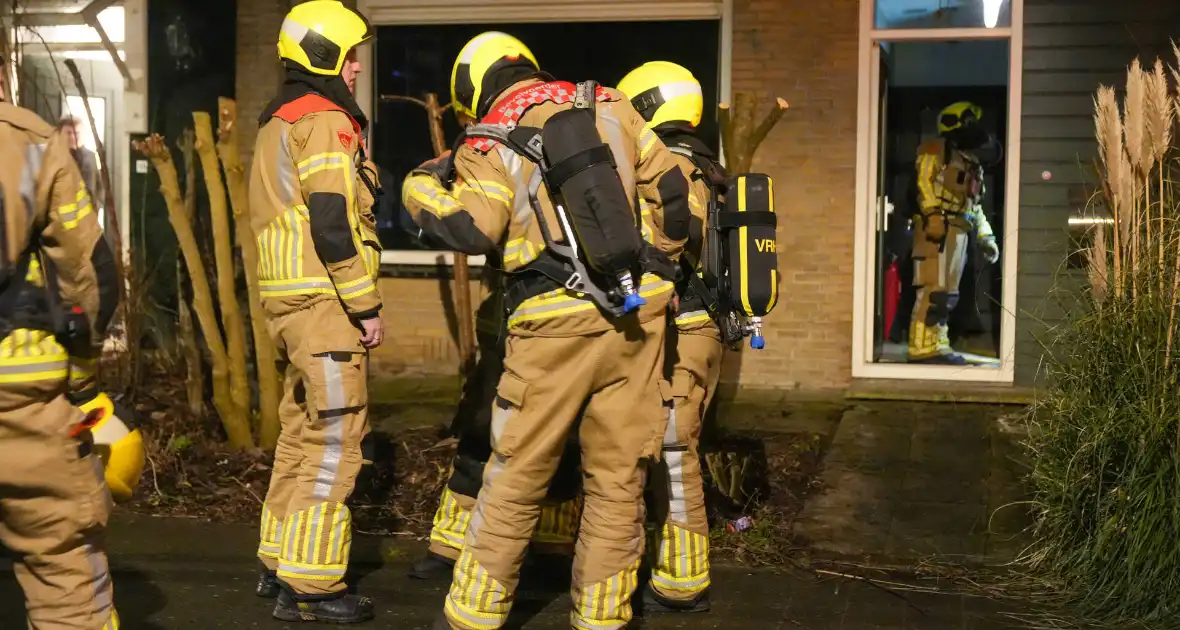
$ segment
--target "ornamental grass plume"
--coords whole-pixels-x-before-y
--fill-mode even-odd
[[[1052,329],[1044,362],[1045,385],[1029,413],[1030,432],[1026,442],[1030,457],[1035,521],[1032,544],[1021,560],[1025,569],[1065,598],[1072,610],[1108,628],[1137,622],[1180,628],[1180,492],[1180,368],[1173,359],[1177,302],[1180,296],[1180,200],[1172,184],[1179,153],[1174,145],[1180,80],[1180,48],[1174,45],[1175,63],[1168,72],[1161,61],[1145,72],[1136,60],[1129,68],[1122,112],[1113,87],[1099,86],[1094,98],[1099,180],[1089,210],[1093,228],[1086,256],[1087,286],[1079,293],[1063,323]]]

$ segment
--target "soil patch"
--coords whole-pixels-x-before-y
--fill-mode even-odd
[[[801,548],[793,536],[793,526],[808,497],[820,490],[819,475],[822,467],[823,437],[815,433],[785,433],[745,431],[725,434],[715,444],[702,448],[713,555],[742,564],[761,566],[785,565],[795,561]],[[733,500],[732,482],[724,473],[718,474],[717,454],[721,459],[740,460],[747,457],[745,472],[738,495],[745,499],[743,505]]]
[[[260,449],[243,452],[226,450],[219,421],[211,414],[197,418],[181,401],[185,400],[181,384],[161,381],[139,396],[135,406],[137,421],[144,433],[149,460],[134,500],[121,508],[144,514],[197,518],[226,522],[256,522],[271,478],[274,454]],[[385,535],[427,535],[455,448],[455,440],[444,437],[444,426],[427,426],[371,435],[366,450],[374,463],[363,468],[357,482],[357,488],[349,502],[357,531]]]
[[[792,533],[794,521],[808,496],[817,490],[825,438],[815,432],[740,431],[722,432],[708,438],[702,459],[715,555],[749,565],[783,565],[799,552]],[[183,384],[161,378],[136,398],[137,419],[145,435],[149,460],[135,500],[121,508],[144,514],[197,518],[225,522],[255,522],[272,475],[273,455],[260,449],[237,453],[224,448],[224,433],[212,412],[198,419],[184,406]],[[440,493],[448,475],[457,440],[445,436],[445,426],[436,423],[410,428],[375,418],[374,425],[387,427],[385,431],[372,433],[367,451],[375,464],[363,468],[350,504],[357,530],[364,533],[420,537],[428,535]],[[724,480],[725,492],[713,478],[728,460],[746,463],[735,494],[731,475]],[[729,531],[728,525],[744,516],[752,518],[752,525],[743,531]],[[715,457],[710,470],[709,455],[722,455],[720,469]],[[449,407],[437,415],[445,418],[450,412]],[[377,405],[374,413],[390,413]]]

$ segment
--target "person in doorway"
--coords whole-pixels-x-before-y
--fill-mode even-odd
[[[364,210],[380,192],[360,190],[372,182],[365,169],[364,136],[368,121],[352,95],[360,68],[354,49],[374,35],[370,22],[336,0],[314,0],[297,5],[285,16],[277,48],[287,72],[281,92],[262,112],[249,185],[251,223],[258,240],[260,295],[285,382],[280,411],[282,425],[271,481],[262,511],[258,555],[264,567],[256,592],[262,597],[278,597],[273,616],[284,620],[355,624],[373,618],[373,604],[368,598],[348,593],[344,577],[349,565],[352,517],[346,504],[364,461],[362,442],[368,434],[367,354],[383,342],[382,301],[377,289],[380,249],[372,213]]]
[[[116,311],[120,287],[112,251],[102,237],[91,196],[74,161],[65,135],[30,111],[0,100],[0,462],[0,543],[16,554],[15,575],[24,593],[29,629],[117,630],[121,625],[113,603],[113,586],[105,549],[105,534],[111,503],[87,416],[67,399],[70,356],[91,356]]]
[[[521,41],[498,31],[473,37],[461,50],[452,70],[452,103],[457,112],[479,121],[451,157],[428,162],[411,172],[403,184],[403,201],[421,230],[452,248],[470,254],[496,253],[509,276],[505,292],[508,333],[504,363],[491,422],[492,452],[443,610],[434,627],[464,630],[493,630],[504,625],[514,601],[520,566],[568,437],[579,415],[584,501],[572,578],[571,627],[618,630],[632,619],[631,598],[644,545],[642,491],[647,460],[658,456],[666,387],[661,378],[665,333],[664,315],[673,294],[674,266],[689,232],[688,184],[668,151],[619,91],[558,81],[541,72],[532,52]],[[657,232],[637,281],[623,294],[644,299],[606,305],[605,279],[575,272],[578,263],[555,251],[554,228],[565,214],[552,200],[558,193],[564,201],[618,209],[618,236],[640,244],[638,197],[650,201]],[[508,130],[545,129],[545,150],[552,156],[568,150],[574,155],[536,171],[538,138],[517,142]],[[569,167],[580,158],[580,169],[598,184],[588,190]],[[534,175],[563,183],[552,190],[535,179],[537,195],[529,194]],[[484,133],[501,132],[500,139],[474,135],[481,128]]]
[[[657,538],[659,548],[648,587],[644,592],[644,611],[669,612],[699,612],[709,610],[709,533],[698,450],[703,418],[719,380],[723,349],[720,330],[705,307],[704,299],[688,276],[700,274],[707,221],[706,204],[713,196],[713,186],[724,180],[724,171],[712,150],[696,134],[703,112],[703,98],[700,84],[689,70],[671,62],[655,61],[644,64],[626,75],[617,85],[655,133],[666,144],[691,184],[690,206],[692,213],[690,235],[681,261],[682,277],[677,284],[678,311],[669,332],[667,361],[672,371],[672,404],[668,411],[668,424],[663,440],[663,475],[651,477],[661,481],[652,494],[661,505],[649,506],[653,514],[664,516]],[[650,213],[644,208],[645,223],[651,223]]]
[[[58,123],[57,128],[67,139],[71,154],[81,173],[83,179],[92,196],[92,203],[96,206],[100,228],[105,229],[104,217],[105,203],[105,193],[97,154],[84,146],[80,137],[81,122],[76,116],[68,115],[61,118]]]
[[[993,264],[999,259],[1000,252],[990,225],[980,205],[985,193],[983,179],[984,169],[978,153],[1000,145],[981,125],[982,107],[962,100],[941,110],[938,122],[939,138],[922,144],[918,148],[916,164],[919,214],[915,216],[913,236],[914,284],[917,293],[909,333],[909,362],[916,363],[967,365],[969,361],[950,347],[948,320],[958,301],[960,283],[968,249],[968,239],[973,233],[987,261]]]
[[[492,455],[491,426],[497,386],[502,376],[507,328],[502,308],[504,302],[501,264],[488,264],[484,269],[482,288],[484,297],[476,313],[477,362],[472,374],[468,375],[452,425],[452,431],[459,439],[450,477],[444,489],[434,518],[426,556],[414,565],[410,576],[419,579],[451,578],[455,564],[461,553],[474,506],[483,483],[483,471]],[[570,439],[543,504],[538,525],[532,536],[532,550],[542,569],[560,569],[565,560],[572,556],[581,507],[579,458],[577,439]]]

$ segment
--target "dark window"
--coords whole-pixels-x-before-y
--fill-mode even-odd
[[[375,106],[373,132],[374,160],[380,167],[383,186],[394,201],[378,215],[380,238],[386,250],[424,250],[404,228],[411,223],[400,202],[401,181],[412,168],[434,156],[425,111],[411,102],[380,102],[381,94],[419,97],[434,91],[443,104],[450,101],[450,76],[456,55],[468,40],[484,31],[499,30],[521,39],[535,54],[542,68],[560,80],[577,81],[592,79],[612,87],[628,72],[644,62],[656,60],[672,61],[690,69],[702,85],[706,107],[700,129],[703,137],[716,150],[717,142],[715,107],[719,90],[719,21],[681,21],[673,22],[610,22],[403,26],[378,27],[374,56]],[[449,111],[444,117],[447,144],[452,144],[461,128]]]

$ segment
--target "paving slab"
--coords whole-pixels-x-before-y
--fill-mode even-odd
[[[872,560],[887,566],[906,566],[933,559],[959,564],[1002,564],[1011,560],[1026,543],[1022,535],[1031,522],[1027,507],[1028,490],[1024,483],[1026,471],[1017,423],[1010,421],[1019,410],[1011,406],[897,402],[861,402],[845,411],[837,426],[824,460],[820,494],[811,498],[796,523],[796,534],[811,545],[818,558]]]

